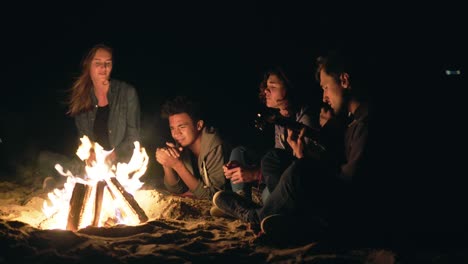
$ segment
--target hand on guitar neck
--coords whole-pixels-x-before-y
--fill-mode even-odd
[[[292,119],[283,116],[277,111],[271,111],[271,112],[260,114],[262,113],[258,113],[255,122],[255,127],[261,131],[263,131],[266,125],[269,124],[278,125],[283,127],[288,128],[298,133],[299,133],[302,128],[305,128],[304,136],[313,140],[317,140],[319,138],[319,134],[320,130],[317,128],[313,128],[304,124],[298,122]]]

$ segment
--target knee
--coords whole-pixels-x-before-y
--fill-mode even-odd
[[[299,159],[294,161],[292,164],[293,169],[296,171],[312,171],[317,172],[321,171],[322,166],[321,166],[320,162],[317,161],[313,159],[306,159],[302,158],[304,159]]]
[[[312,176],[318,174],[319,172],[313,162],[303,159],[299,159],[301,160],[296,160],[292,162],[283,174],[282,178],[290,179],[290,180],[303,182],[304,179],[308,179],[315,178],[315,176]]]
[[[258,164],[258,159],[257,155],[253,150],[248,148],[244,146],[239,146],[234,148],[231,152],[230,159],[230,161],[234,161],[234,160],[238,162],[243,166],[249,166]]]
[[[292,155],[285,150],[281,149],[273,149],[269,151],[262,157],[261,162],[261,166],[267,170],[278,170],[281,172],[287,168],[292,162],[294,160]]]
[[[236,147],[232,149],[230,157],[231,157],[231,161],[234,158],[239,157],[246,151],[246,147],[244,146],[239,146],[237,147]]]
[[[263,164],[268,164],[272,162],[279,162],[281,158],[282,154],[285,150],[275,148],[275,149],[270,150],[264,154],[264,155],[261,160],[261,163],[263,167]]]

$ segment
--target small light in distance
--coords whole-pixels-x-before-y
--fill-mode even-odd
[[[461,71],[459,70],[445,70],[446,75],[461,75]]]

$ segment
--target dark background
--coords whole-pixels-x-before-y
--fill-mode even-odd
[[[139,93],[142,113],[142,143],[151,159],[148,177],[157,177],[158,168],[153,159],[155,148],[167,139],[167,122],[159,119],[160,106],[167,99],[176,95],[190,95],[202,102],[209,122],[220,128],[233,143],[251,144],[263,148],[271,144],[271,136],[260,133],[253,127],[255,115],[261,108],[257,96],[263,70],[270,64],[282,64],[313,106],[321,101],[321,92],[314,80],[313,71],[315,57],[332,48],[347,47],[363,54],[363,58],[373,63],[369,70],[369,78],[374,84],[371,92],[377,116],[373,128],[376,173],[382,182],[383,207],[387,207],[389,218],[405,223],[414,215],[421,215],[410,221],[412,226],[422,226],[421,230],[465,230],[463,208],[466,197],[464,190],[465,170],[460,170],[466,158],[466,144],[462,139],[466,137],[463,131],[466,81],[466,42],[463,36],[467,24],[460,6],[449,4],[437,6],[415,6],[392,4],[367,5],[345,4],[336,2],[316,3],[270,1],[226,2],[175,1],[171,3],[146,5],[69,3],[60,5],[28,4],[6,4],[2,7],[1,26],[2,73],[1,86],[1,178],[21,178],[25,167],[33,167],[38,153],[47,150],[72,156],[77,148],[76,132],[73,120],[65,114],[67,91],[80,72],[80,63],[87,50],[97,43],[105,43],[114,48],[114,65],[112,77],[132,83]],[[462,76],[446,76],[445,69],[460,69]]]
[[[303,3],[261,2],[216,3],[212,2],[194,3],[187,1],[146,6],[124,4],[81,6],[47,6],[40,4],[28,5],[26,10],[17,5],[5,9],[3,44],[4,71],[2,105],[2,127],[7,129],[2,134],[2,144],[15,152],[14,164],[44,149],[73,156],[77,147],[76,132],[72,119],[66,115],[67,90],[80,73],[80,63],[89,48],[98,43],[105,43],[114,48],[114,67],[111,77],[129,82],[136,87],[140,97],[142,113],[142,140],[151,156],[156,145],[164,141],[167,134],[166,121],[159,120],[160,105],[167,99],[176,95],[189,95],[202,102],[208,122],[220,128],[233,143],[271,145],[271,137],[260,135],[254,127],[255,114],[261,109],[258,98],[258,85],[267,66],[274,64],[283,65],[295,84],[308,98],[309,105],[318,105],[321,100],[321,91],[314,79],[314,59],[328,49],[343,46],[353,47],[365,51],[366,55],[377,61],[384,47],[381,33],[370,28],[384,14],[382,9],[362,17],[363,12],[349,12],[344,8],[327,11],[331,6],[308,5]]]

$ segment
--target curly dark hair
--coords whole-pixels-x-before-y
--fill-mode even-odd
[[[286,95],[288,98],[291,93],[290,91],[294,88],[291,82],[286,75],[283,69],[279,66],[272,66],[266,70],[263,76],[263,79],[259,86],[259,98],[263,104],[264,103],[265,103],[266,98],[265,97],[265,90],[267,87],[267,82],[268,78],[272,75],[274,75],[280,79],[280,80],[283,84],[286,90]]]
[[[163,104],[161,112],[161,118],[167,118],[173,115],[183,113],[187,113],[191,117],[194,122],[198,122],[201,118],[201,112],[200,103],[196,102],[185,96],[178,96],[174,98],[169,100],[168,100]]]
[[[285,99],[287,99],[289,103],[289,107],[292,109],[296,109],[299,106],[303,104],[304,98],[301,98],[300,92],[295,86],[291,80],[288,76],[294,72],[288,71],[288,75],[283,67],[276,65],[270,67],[264,72],[263,79],[259,86],[259,94],[258,94],[260,101],[264,104],[266,103],[265,90],[267,87],[267,81],[270,76],[274,75],[280,79],[283,84],[286,91]]]

